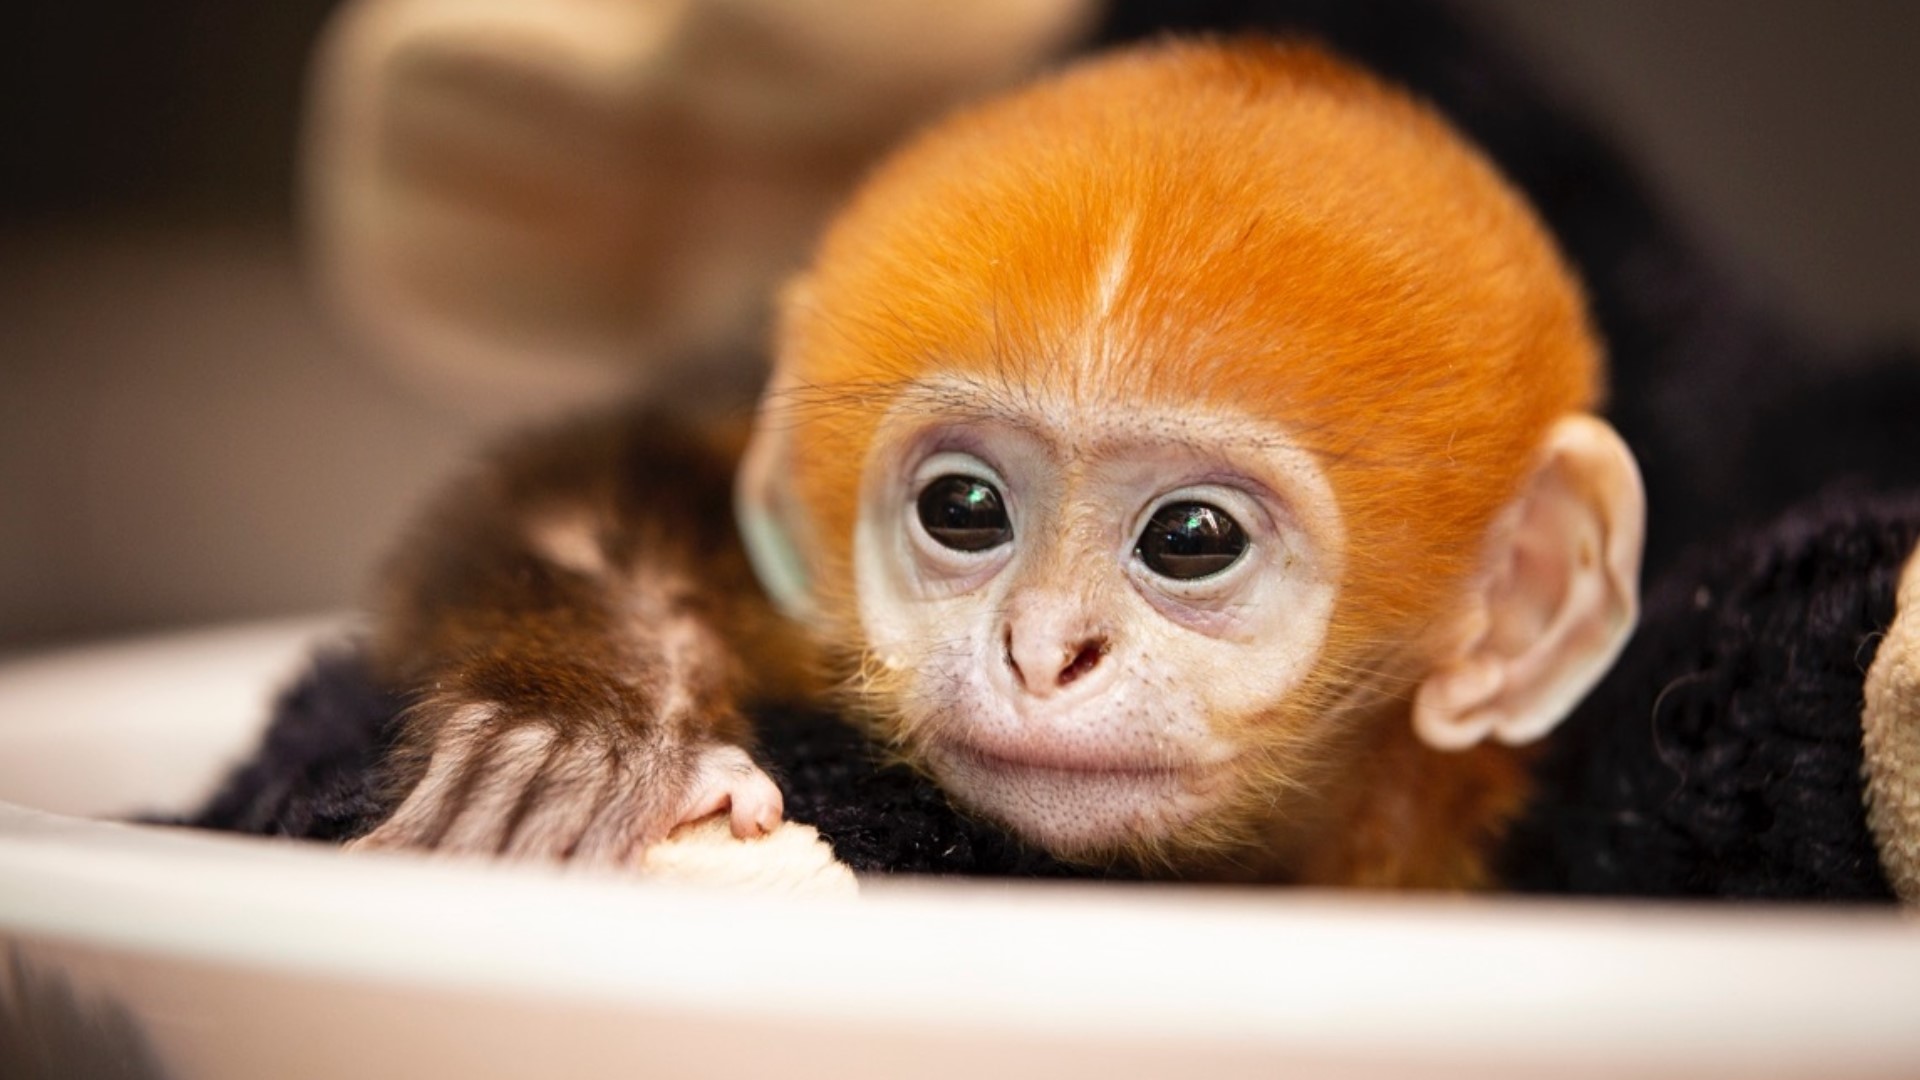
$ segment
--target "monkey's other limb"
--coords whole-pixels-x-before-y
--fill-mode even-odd
[[[803,664],[758,595],[737,541],[728,497],[732,450],[654,416],[620,415],[521,441],[449,493],[428,516],[386,574],[373,649],[380,676],[410,697],[390,774],[398,807],[356,846],[414,848],[612,863],[629,862],[676,827],[726,809],[735,836],[760,836],[782,820],[781,793],[745,751],[751,733],[739,707],[750,696],[792,684]]]

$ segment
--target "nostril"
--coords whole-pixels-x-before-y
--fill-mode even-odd
[[[1106,643],[1102,640],[1091,640],[1081,644],[1069,662],[1059,673],[1058,682],[1059,686],[1066,686],[1092,670],[1100,661],[1106,650]]]
[[[1001,638],[1002,658],[1016,685],[1035,697],[1045,698],[1079,680],[1096,669],[1110,647],[1105,635],[1098,634],[1081,639],[1068,647],[1060,634],[1045,632],[1051,628],[1041,627],[1031,635],[1023,635],[1020,628],[1010,625],[1003,628]]]

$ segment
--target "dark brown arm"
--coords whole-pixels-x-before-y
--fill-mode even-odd
[[[755,696],[797,692],[807,667],[796,637],[762,599],[736,535],[730,496],[736,442],[689,431],[661,416],[628,412],[523,438],[446,494],[406,543],[387,571],[376,616],[374,656],[381,675],[412,698],[391,768],[399,806],[358,844],[612,862],[624,861],[680,824],[729,807],[736,835],[756,835],[781,820],[780,793],[743,750],[751,735],[740,706]]]

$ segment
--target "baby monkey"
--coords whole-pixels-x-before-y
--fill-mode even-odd
[[[395,771],[407,794],[363,844],[612,862],[628,860],[677,825],[725,809],[738,836],[753,836],[781,819],[780,792],[751,761],[742,709],[757,699],[824,694],[970,810],[1059,856],[1176,877],[1438,887],[1486,884],[1488,854],[1527,797],[1526,754],[1606,671],[1635,621],[1644,504],[1633,458],[1595,409],[1603,366],[1578,287],[1531,211],[1477,153],[1416,101],[1312,47],[1251,40],[1164,44],[1108,55],[947,119],[885,161],[827,230],[811,267],[783,294],[773,379],[736,472],[729,442],[628,415],[526,441],[449,497],[392,566],[375,651],[386,676],[414,694]]]

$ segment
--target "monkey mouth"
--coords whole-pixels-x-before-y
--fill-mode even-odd
[[[1008,827],[1029,842],[1063,857],[1097,856],[1168,838],[1204,816],[1226,791],[1230,757],[1215,761],[1182,759],[1148,762],[1118,754],[1065,753],[1051,747],[985,748],[969,741],[948,738],[928,747],[928,763],[943,785],[961,804]]]
[[[1103,777],[1147,783],[1200,779],[1226,765],[1225,760],[1209,763],[1175,760],[1148,761],[1080,752],[1066,752],[1046,747],[990,748],[968,741],[954,739],[942,741],[937,748],[975,767],[1004,771],[1056,773],[1072,776]]]

